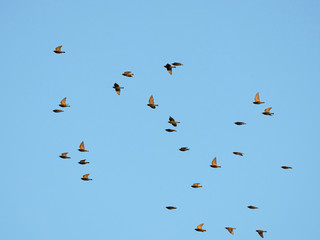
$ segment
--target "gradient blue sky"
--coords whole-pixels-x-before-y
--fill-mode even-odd
[[[8,240],[105,239],[188,239],[260,239],[255,229],[266,229],[265,239],[317,240],[320,233],[319,222],[319,166],[319,106],[320,4],[319,0],[299,1],[295,0],[145,1],[65,1],[57,0],[7,1],[0,2],[1,46],[1,126],[2,166],[0,238]],[[168,133],[163,130],[172,126],[167,123],[169,115],[181,122],[176,133]],[[72,107],[59,114],[52,113],[64,96]],[[163,66],[174,61],[182,62],[184,66],[175,69],[171,77]],[[155,111],[146,105],[151,93],[159,106]],[[252,105],[254,96],[259,90],[264,105]],[[52,52],[57,45],[62,45],[67,54],[58,55]],[[221,169],[210,169],[211,160],[216,156]],[[115,82],[124,87],[119,97],[112,87]],[[81,140],[85,142],[88,153],[77,152]],[[274,116],[270,117],[260,114],[271,105]],[[194,227],[203,222],[206,233],[195,232]],[[125,78],[120,74],[125,71],[134,71],[134,78]],[[84,182],[79,179],[89,172],[94,181]],[[226,225],[237,228],[234,237],[225,230]],[[59,154],[69,151],[70,160],[59,159]],[[189,186],[195,182],[200,182],[204,188],[193,189]],[[91,162],[83,167],[76,163],[85,158]],[[178,209],[174,211],[165,210],[166,205],[175,205]],[[181,146],[188,146],[191,150],[187,152],[177,151]],[[244,157],[232,155],[233,150],[244,152]],[[234,126],[235,121],[248,122],[245,126]],[[248,210],[246,205],[257,205],[259,210]],[[293,166],[293,170],[282,170],[281,165]]]

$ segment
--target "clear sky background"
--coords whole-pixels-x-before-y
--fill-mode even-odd
[[[148,239],[152,240],[175,239],[193,240],[220,239],[260,239],[255,229],[266,230],[265,239],[317,240],[320,233],[319,222],[320,203],[319,180],[319,128],[320,116],[319,107],[320,1],[277,0],[131,1],[64,1],[58,0],[6,1],[0,2],[1,46],[1,131],[2,165],[0,238],[8,240],[105,239]],[[57,115],[52,112],[65,96],[71,107]],[[174,61],[183,63],[183,67],[175,68],[171,77],[163,66]],[[167,123],[169,115],[181,122],[173,134],[163,130],[174,127]],[[151,93],[159,107],[151,110],[147,105]],[[259,90],[263,105],[252,105],[255,95]],[[124,87],[119,97],[112,87],[115,82]],[[81,140],[85,142],[88,153],[77,152]],[[221,168],[215,169],[208,167],[215,156]],[[206,233],[195,232],[194,227],[203,222]],[[273,117],[261,114],[266,107],[272,107]],[[58,55],[52,52],[59,44],[66,53]],[[58,158],[62,152],[69,152],[71,159],[65,160]],[[79,178],[88,172],[93,181],[85,182]],[[129,70],[135,74],[133,78],[126,78],[120,74]],[[225,230],[228,226],[237,228],[234,237]],[[199,181],[204,188],[194,189],[189,186]],[[76,162],[85,158],[91,163],[83,166]],[[168,205],[176,206],[178,210],[170,211],[164,208]],[[191,151],[179,152],[179,147],[188,146]],[[233,150],[243,152],[243,157],[232,155]],[[248,125],[236,126],[234,121],[244,121]],[[282,165],[293,166],[292,170],[281,170]],[[248,205],[258,206],[259,210],[249,210]]]

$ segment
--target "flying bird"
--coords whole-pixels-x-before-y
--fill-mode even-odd
[[[182,147],[178,150],[182,151],[186,151],[191,150],[187,147]]]
[[[259,93],[258,91],[256,95],[253,103],[256,104],[262,104],[265,102],[261,102],[259,97]]]
[[[292,167],[286,166],[281,166],[281,168],[286,169],[292,169]]]
[[[155,107],[159,105],[155,104],[154,103],[154,99],[152,94],[149,99],[149,104],[147,104],[148,106],[154,109],[157,108]]]
[[[177,62],[172,63],[173,66],[182,66],[184,64]]]
[[[268,231],[260,230],[256,230],[256,232],[262,237],[260,238],[264,238],[263,233]]]
[[[88,152],[88,150],[86,150],[84,146],[84,142],[82,141],[79,147],[78,151],[83,152]]]
[[[173,66],[168,63],[164,66],[166,68],[170,75],[172,75],[172,68],[175,68],[175,66]]]
[[[220,168],[222,167],[217,165],[216,156],[213,160],[211,165],[209,165],[213,168]]]
[[[225,230],[226,228],[229,232],[229,233],[233,235],[234,234],[233,230],[237,228],[227,227],[225,227]]]
[[[201,223],[203,224],[198,225],[196,229],[195,230],[200,232],[204,232],[207,230],[203,229],[202,230],[202,226],[205,224]]]
[[[233,152],[233,154],[241,156],[243,156],[243,153],[239,152]]]
[[[165,207],[169,210],[171,210],[178,209],[176,207],[172,206],[167,206]]]
[[[57,47],[56,48],[53,52],[54,52],[58,54],[65,53],[65,51],[61,51],[62,45]]]
[[[177,123],[181,123],[176,121],[170,116],[169,117],[169,121],[167,122],[171,124],[175,127],[177,127]]]
[[[272,108],[272,107],[268,107],[270,108],[265,109],[263,113],[262,114],[271,116],[275,113],[271,113],[270,111]]]
[[[193,188],[198,188],[203,187],[199,185],[201,184],[199,183],[194,183],[194,184],[190,186]]]
[[[247,207],[250,209],[257,209],[259,208],[251,205]]]
[[[176,132],[176,130],[172,129],[165,129],[165,131],[170,132]]]
[[[84,181],[86,181],[93,180],[87,177],[91,174],[86,174],[82,176],[84,177],[80,178]]]
[[[59,105],[61,107],[70,107],[70,105],[67,105],[66,102],[66,97],[62,99]]]
[[[133,77],[133,75],[135,74],[131,73],[131,71],[127,71],[125,72],[121,75],[128,77]]]
[[[63,110],[58,109],[54,109],[53,112],[57,113],[64,112]]]
[[[67,156],[68,152],[63,152],[65,153],[62,153],[59,157],[63,159],[69,159],[72,158]]]
[[[113,87],[118,95],[120,95],[120,90],[123,89],[124,89],[124,87],[120,87],[116,82]]]
[[[245,125],[247,123],[243,122],[234,122],[234,124],[239,125]]]
[[[78,163],[81,165],[89,164],[91,162],[86,162],[85,160],[87,159],[82,159],[84,160],[80,160]]]

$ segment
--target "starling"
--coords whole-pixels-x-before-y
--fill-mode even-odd
[[[273,107],[268,107],[270,108],[265,109],[263,113],[262,114],[271,116],[275,113],[270,113],[270,111],[272,108]]]
[[[135,74],[131,73],[131,71],[127,71],[125,72],[121,75],[128,77],[133,77],[133,75]]]
[[[58,109],[54,109],[53,112],[57,113],[64,112],[63,110]]]
[[[80,178],[85,181],[86,181],[93,180],[88,178],[88,176],[91,174],[86,174],[82,176],[84,177]]]
[[[152,94],[149,99],[149,104],[146,104],[149,106],[154,109],[157,108],[155,107],[159,105],[155,104],[154,103],[154,99]]]
[[[124,87],[120,87],[116,82],[113,87],[118,95],[120,95],[120,89],[124,89]]]
[[[87,159],[82,159],[84,160],[80,160],[78,163],[81,165],[89,164],[91,162],[86,162],[85,160]]]
[[[67,105],[66,102],[66,97],[62,99],[59,105],[61,107],[70,107],[70,105]]]
[[[247,207],[250,209],[257,209],[259,208],[251,205]]]
[[[186,151],[191,150],[187,147],[182,147],[178,150],[182,151]]]
[[[221,166],[218,166],[216,160],[216,156],[213,160],[211,165],[209,165],[213,168],[221,168]]]
[[[84,142],[82,141],[79,147],[78,151],[83,152],[88,152],[88,150],[86,150],[84,146]]]
[[[198,186],[201,184],[199,183],[195,183],[190,187],[195,188],[199,188],[203,186]]]
[[[176,207],[172,206],[167,206],[165,207],[169,210],[171,210],[178,209]]]
[[[67,156],[68,152],[64,152],[66,153],[62,153],[59,157],[63,159],[69,159],[72,158]]]
[[[176,130],[172,129],[164,129],[168,132],[176,132]]]
[[[225,230],[226,228],[229,232],[229,233],[233,235],[234,234],[233,230],[237,228],[227,227],[225,227]]]
[[[243,122],[233,122],[237,125],[245,125],[247,123]]]
[[[164,67],[166,68],[170,75],[172,75],[172,68],[175,68],[175,66],[171,66],[171,65],[167,63]]]
[[[202,226],[205,224],[201,223],[203,224],[198,225],[196,229],[195,230],[200,232],[204,232],[207,230],[202,229]]]
[[[167,122],[171,124],[175,127],[177,127],[177,123],[181,123],[180,122],[176,122],[170,115],[169,117],[169,121]]]
[[[53,52],[54,52],[58,54],[65,53],[65,51],[61,51],[62,45],[57,47],[56,48]]]
[[[256,95],[254,100],[256,100],[252,103],[257,104],[261,104],[265,102],[261,102],[259,96],[259,91]]]
[[[260,230],[256,230],[256,232],[262,237],[260,238],[264,238],[263,233],[268,231]]]
[[[286,169],[292,169],[292,167],[286,166],[281,166],[281,168]]]
[[[172,63],[173,66],[182,66],[184,64],[177,62]]]
[[[243,156],[243,153],[239,152],[233,152],[233,154],[241,156]]]

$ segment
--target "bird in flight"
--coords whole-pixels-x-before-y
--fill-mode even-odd
[[[268,107],[270,108],[265,109],[263,113],[262,114],[271,116],[275,113],[271,113],[270,111],[272,108],[272,107]]]
[[[63,110],[58,109],[54,109],[53,112],[57,113],[64,112]]]
[[[286,166],[281,166],[281,168],[286,169],[292,169],[292,167]]]
[[[239,125],[245,125],[247,123],[243,122],[234,122],[234,124]]]
[[[171,124],[175,127],[177,127],[177,123],[181,123],[176,121],[170,116],[169,117],[169,121],[167,122]]]
[[[176,207],[172,206],[167,206],[165,207],[169,210],[171,210],[178,209]]]
[[[57,47],[56,48],[53,52],[55,52],[57,54],[65,53],[65,51],[61,51],[62,45],[61,45]]]
[[[124,89],[124,87],[120,87],[116,82],[113,87],[118,95],[120,95],[120,89]]]
[[[128,77],[133,77],[133,75],[135,74],[131,73],[131,71],[127,71],[125,72],[121,75]]]
[[[63,152],[65,153],[62,153],[59,157],[63,159],[69,159],[72,158],[67,156],[68,152]]]
[[[250,209],[257,209],[259,208],[251,205],[247,207]]]
[[[84,141],[82,141],[79,147],[78,151],[83,152],[87,152],[89,151],[85,149],[84,145]]]
[[[176,130],[172,129],[165,129],[165,131],[170,132],[176,132]]]
[[[259,97],[259,93],[258,91],[256,95],[253,103],[256,104],[262,104],[265,102],[261,102]]]
[[[234,234],[233,230],[237,228],[227,227],[225,227],[225,229],[227,229],[229,233],[233,235]]]
[[[168,63],[164,66],[166,68],[170,75],[172,75],[172,68],[175,68],[175,66],[173,66]]]
[[[78,163],[81,165],[89,164],[91,162],[86,162],[86,159],[82,159],[84,160],[80,160]]]
[[[198,188],[203,187],[199,185],[201,184],[199,183],[194,183],[194,184],[190,186],[193,188]]]
[[[239,152],[233,152],[233,154],[241,156],[243,156],[243,153]]]
[[[93,180],[87,177],[91,174],[86,174],[82,176],[84,177],[80,178],[84,181],[86,181]]]
[[[198,225],[196,229],[195,230],[200,232],[204,232],[207,230],[203,229],[202,230],[202,226],[205,224],[201,223],[203,224]]]
[[[67,105],[66,102],[66,97],[62,99],[59,105],[61,107],[70,107],[70,105]]]
[[[152,94],[149,99],[149,104],[147,104],[148,106],[154,109],[156,108],[157,105],[158,107],[158,104],[154,104],[154,99]]]
[[[191,150],[187,147],[182,147],[178,150],[182,151],[186,151]]]
[[[222,167],[217,165],[216,157],[212,160],[212,164],[210,166],[213,168],[220,168]]]
[[[262,237],[260,238],[264,238],[263,233],[268,231],[260,230],[256,230],[256,232]]]
[[[184,64],[177,62],[172,63],[173,66],[182,66]]]

